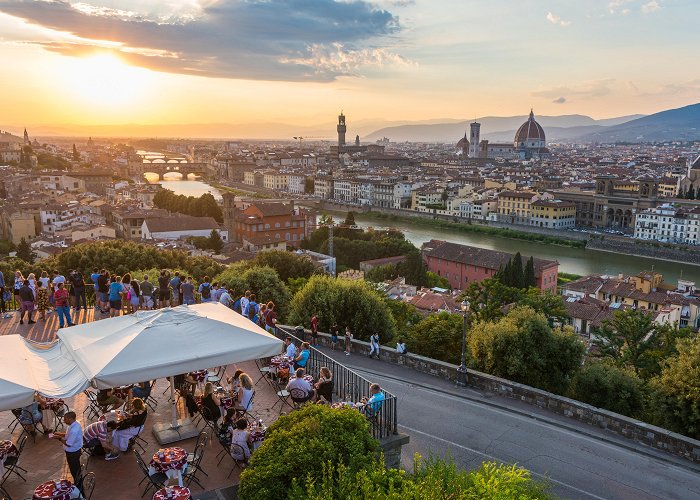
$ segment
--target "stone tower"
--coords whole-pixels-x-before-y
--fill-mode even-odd
[[[337,132],[338,134],[338,147],[343,147],[346,143],[345,136],[346,132],[345,115],[341,112],[338,118]]]
[[[480,130],[480,123],[476,122],[471,123],[470,128],[469,151],[469,158],[479,158]]]
[[[222,192],[223,202],[223,211],[224,227],[228,232],[228,241],[233,242],[237,241],[235,223],[235,194],[228,192]]]
[[[30,142],[27,130],[25,127],[24,132],[24,145],[26,146],[30,145]]]

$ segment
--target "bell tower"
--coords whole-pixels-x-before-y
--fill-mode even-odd
[[[233,242],[237,241],[236,235],[235,218],[235,196],[232,192],[222,192],[223,202],[223,211],[224,227],[228,232],[228,241]]]
[[[475,158],[479,157],[480,131],[480,123],[476,122],[470,124],[469,154],[469,158]]]
[[[338,132],[338,147],[343,147],[346,143],[345,137],[346,131],[345,116],[342,112],[338,117],[337,134]]]

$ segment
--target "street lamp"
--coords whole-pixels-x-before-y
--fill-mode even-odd
[[[456,384],[462,387],[466,386],[468,382],[468,373],[466,365],[466,350],[467,328],[467,324],[470,305],[469,301],[465,299],[461,304],[461,308],[463,315],[462,349],[461,350],[461,363],[457,370],[457,379]]]

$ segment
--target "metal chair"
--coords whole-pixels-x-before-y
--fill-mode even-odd
[[[208,375],[207,377],[207,381],[212,383],[216,385],[220,385],[222,381],[226,371],[226,366],[219,366],[216,371],[216,375]]]
[[[87,396],[88,400],[88,407],[87,405],[83,412],[83,418],[87,412],[87,419],[91,420],[95,418],[99,418],[103,412],[101,408],[97,402],[97,394],[90,390],[86,390],[82,392]]]
[[[82,495],[85,500],[91,500],[95,485],[96,478],[94,472],[88,472],[82,479]]]
[[[248,464],[248,459],[245,452],[244,448],[240,445],[235,443],[231,443],[228,447],[229,451],[229,455],[234,462],[234,466],[228,474],[227,480],[233,472],[233,470],[237,467],[242,471]]]
[[[149,474],[148,467],[139,453],[135,450],[133,450],[135,456],[139,467],[144,476],[139,484],[140,487],[144,480],[149,480],[141,497],[143,497],[150,489],[154,489],[155,492],[164,487],[168,480],[168,477],[164,473],[158,472],[154,474]]]
[[[255,362],[258,369],[261,374],[260,378],[256,381],[256,385],[258,383],[265,378],[269,378],[269,376],[272,370],[272,368],[264,364],[261,359],[256,359]]]
[[[211,414],[209,408],[202,406],[200,410],[201,418],[205,425],[205,427],[210,429],[214,435],[218,435],[219,430],[218,425],[219,415],[215,416]]]
[[[53,428],[55,429],[64,428],[65,426],[63,421],[63,417],[66,413],[70,411],[69,407],[65,402],[57,408],[55,407],[51,407],[51,411],[53,412],[54,416],[54,424]]]
[[[289,392],[288,390],[289,397],[292,401],[295,409],[298,409],[302,404],[306,403],[312,399],[313,395],[313,391],[310,393],[303,390],[299,388],[292,388]]]
[[[140,448],[142,453],[145,453],[144,445],[148,445],[148,443],[145,439],[141,437],[141,433],[143,432],[144,426],[141,426],[137,434],[129,439],[129,443],[132,447],[137,446]]]
[[[3,489],[5,488],[0,487],[0,500],[12,500],[9,494]]]
[[[290,409],[294,409],[294,405],[289,402],[290,395],[289,391],[287,391],[285,387],[281,386],[278,382],[275,382],[275,391],[278,398],[278,401],[271,407],[270,412],[278,404],[280,404],[280,411],[279,409],[280,414],[285,409],[285,405],[290,407]]]
[[[26,479],[19,471],[26,473],[29,472],[19,465],[22,453],[27,440],[27,435],[22,434],[20,437],[17,446],[17,456],[10,456],[5,459],[4,465],[5,471],[0,482],[0,486],[2,486],[9,476],[13,473],[19,477],[26,483]]]
[[[201,469],[201,464],[204,454],[206,441],[208,438],[205,432],[202,432],[203,436],[204,442],[197,445],[193,454],[193,461],[189,462],[183,474],[183,481],[185,486],[189,488],[190,484],[194,482],[203,490],[205,489],[196,476],[200,471],[206,475],[206,473]]]
[[[198,436],[196,444],[193,453],[189,453],[187,459],[188,467],[192,466],[197,468],[197,470],[201,471],[204,475],[208,477],[208,474],[200,467],[198,463],[195,465],[196,461],[198,457],[203,451],[207,441],[208,437],[207,433],[203,430]]]

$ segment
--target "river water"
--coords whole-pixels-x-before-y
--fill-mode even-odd
[[[401,221],[392,221],[388,224],[372,220],[362,220],[361,214],[355,216],[357,225],[364,228],[370,227],[379,228],[394,227],[402,231],[411,242],[418,247],[432,239],[439,239],[461,244],[514,253],[520,251],[523,256],[532,256],[544,259],[557,260],[560,264],[560,271],[580,275],[595,274],[613,274],[624,273],[633,275],[645,270],[653,270],[662,273],[667,283],[675,284],[679,277],[694,280],[700,284],[700,267],[656,259],[624,255],[620,254],[545,244],[475,233],[466,233],[450,229],[438,228],[433,229],[422,226],[417,226]]]
[[[221,192],[217,189],[202,181],[198,180],[196,176],[191,176],[186,179],[180,179],[179,174],[174,174],[172,178],[170,174],[166,174],[164,180],[159,181],[157,175],[154,176],[146,175],[147,181],[152,184],[161,184],[163,188],[170,190],[179,195],[198,197],[206,193],[211,193],[215,199],[221,201],[222,197]]]

